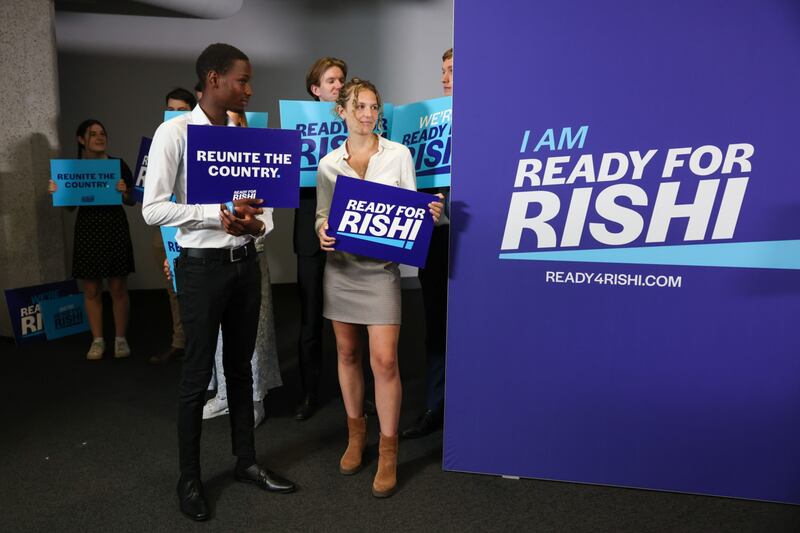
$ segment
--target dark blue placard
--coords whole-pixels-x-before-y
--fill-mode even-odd
[[[264,200],[263,207],[297,207],[299,203],[299,173],[300,131],[287,130],[188,125],[187,173],[188,203],[195,204],[223,203],[238,198],[260,198]]]
[[[454,93],[453,167],[459,178],[452,188],[451,275],[449,288],[444,465],[447,469],[800,503],[800,425],[800,338],[796,334],[800,305],[800,204],[797,193],[800,158],[796,158],[800,71],[790,68],[800,51],[796,3],[773,0],[734,0],[722,3],[617,1],[505,2],[500,10],[485,2],[459,0],[455,12],[455,32],[459,61],[459,84]],[[499,59],[495,67],[515,73],[515,86],[525,88],[509,113],[500,113],[485,91],[486,57]],[[663,226],[663,213],[677,187],[676,204],[697,205]],[[665,176],[670,150],[683,148],[699,154],[693,170],[690,153],[678,157],[684,163]],[[630,152],[646,153],[657,150],[635,178]],[[519,68],[517,56],[541,51],[534,69]],[[731,145],[742,162],[712,170],[721,152],[723,166]],[[586,156],[584,170],[572,176],[580,158]],[[487,38],[485,27],[504,28]],[[630,166],[615,178],[623,159]]]
[[[84,297],[80,294],[73,294],[60,298],[42,301],[40,305],[47,340],[52,340],[66,336],[88,331],[89,327],[84,305]]]
[[[148,154],[153,139],[146,137],[141,137],[140,146],[136,164],[136,169],[134,175],[134,194],[137,202],[142,203],[143,199],[144,187],[146,176]]]
[[[5,295],[15,339],[18,344],[36,340],[45,340],[44,323],[41,310],[41,302],[52,299],[58,299],[65,296],[79,293],[76,281],[72,280],[14,289],[5,289]]]
[[[340,175],[337,179],[328,219],[329,228],[328,234],[336,239],[335,249],[379,259],[420,267],[425,264],[434,222],[427,204],[439,199],[432,195]]]
[[[93,159],[59,160],[53,159],[51,163],[51,179],[56,182],[57,189],[53,196],[53,206],[110,205],[122,205],[122,194],[116,188],[118,183],[121,178],[120,163],[119,159]]]

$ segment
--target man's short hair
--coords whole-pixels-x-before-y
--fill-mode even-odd
[[[189,91],[183,88],[178,87],[172,90],[166,95],[165,100],[165,104],[168,104],[170,99],[180,100],[187,103],[190,108],[194,108],[196,104],[196,100],[194,95]]]
[[[306,84],[307,92],[316,100],[320,100],[311,90],[312,85],[319,85],[323,74],[331,67],[339,67],[342,71],[346,79],[347,76],[347,65],[343,60],[332,57],[321,57],[311,66],[306,76]]]
[[[221,43],[216,43],[210,45],[201,53],[196,62],[196,71],[200,84],[204,87],[207,74],[212,71],[216,72],[219,74],[225,74],[232,66],[236,60],[240,60],[249,61],[249,57],[240,50],[232,45]]]
[[[443,62],[449,59],[453,59],[453,49],[452,47],[447,50],[444,53],[442,57]]]

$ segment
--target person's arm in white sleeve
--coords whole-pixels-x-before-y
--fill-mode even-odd
[[[318,232],[323,223],[327,220],[333,195],[333,179],[331,179],[333,171],[327,167],[325,163],[321,161],[318,169],[316,190],[317,196],[317,206],[315,222],[315,230]]]
[[[273,208],[269,207],[263,207],[263,213],[259,215],[256,215],[256,218],[261,221],[264,225],[263,231],[261,234],[261,236],[267,235],[274,230]]]
[[[179,204],[169,201],[172,196],[185,149],[185,135],[181,135],[176,132],[177,125],[169,121],[159,126],[154,136],[149,153],[142,207],[142,215],[147,225],[168,226],[175,226],[198,229],[207,228],[222,228],[219,218],[220,204],[193,205]]]
[[[329,229],[328,222],[329,212],[335,185],[336,171],[328,166],[324,159],[319,163],[317,178],[317,209],[316,214],[315,227],[320,243],[320,250],[331,252],[335,250],[335,238],[326,234]]]

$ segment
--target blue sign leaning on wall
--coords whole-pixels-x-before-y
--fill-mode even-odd
[[[48,340],[52,340],[66,336],[88,331],[89,327],[84,305],[84,297],[80,294],[74,294],[55,299],[41,301],[41,309],[44,325],[45,333]]]
[[[80,294],[75,280],[64,281],[14,289],[5,289],[5,295],[15,339],[18,345],[26,342],[45,339],[45,330],[41,304],[47,300],[55,300],[69,295]]]

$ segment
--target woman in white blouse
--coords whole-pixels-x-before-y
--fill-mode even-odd
[[[335,110],[339,117],[346,122],[349,137],[340,147],[328,153],[319,163],[317,183],[317,207],[316,226],[322,249],[329,252],[324,277],[324,316],[332,321],[338,352],[338,374],[348,420],[349,445],[340,461],[340,472],[346,476],[360,471],[366,440],[366,421],[363,410],[364,386],[359,335],[359,327],[366,324],[369,337],[370,364],[375,378],[376,402],[380,428],[379,462],[371,493],[377,497],[389,497],[396,488],[397,447],[398,427],[402,392],[397,357],[397,349],[400,327],[400,271],[397,263],[360,256],[335,250],[335,239],[327,235],[328,225],[327,220],[337,174],[412,190],[417,190],[412,155],[404,145],[390,141],[373,133],[381,116],[382,104],[378,91],[370,81],[353,78],[340,90]],[[442,207],[442,202],[432,202],[429,207],[434,220],[438,220]]]

